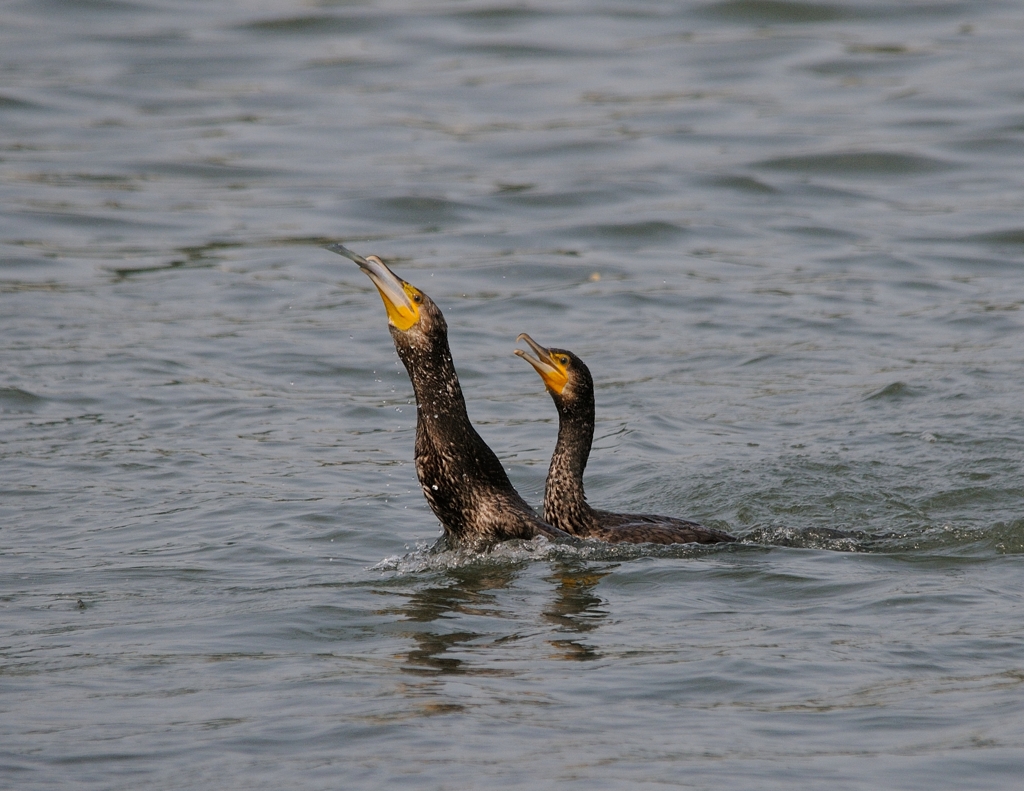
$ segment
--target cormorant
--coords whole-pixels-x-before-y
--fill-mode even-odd
[[[616,513],[594,509],[585,500],[583,475],[590,453],[595,426],[594,384],[590,371],[579,357],[568,350],[542,347],[525,333],[518,336],[517,341],[525,341],[538,356],[534,359],[524,350],[516,349],[514,353],[532,365],[541,377],[556,406],[559,416],[559,430],[545,485],[544,516],[550,524],[576,536],[615,542],[672,544],[677,543],[712,543],[737,541],[734,537],[691,521],[657,515]]]
[[[540,534],[552,539],[573,540],[568,534],[544,522],[515,490],[499,460],[471,425],[448,343],[446,322],[438,306],[423,292],[395,275],[377,256],[362,257],[337,243],[325,248],[353,260],[371,279],[384,301],[395,346],[412,382],[417,404],[415,463],[419,482],[430,507],[443,526],[446,535],[456,543],[482,546],[513,538],[531,539]]]

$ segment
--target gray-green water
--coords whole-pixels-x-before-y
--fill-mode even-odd
[[[1017,2],[772,2],[187,2],[183,0],[25,0],[0,6],[0,788],[269,789],[401,788],[1016,789],[1024,772],[1024,627],[1021,623],[1024,469],[1024,8]],[[444,309],[471,415],[529,502],[540,503],[556,413],[537,376],[511,353],[518,332],[579,352],[598,379],[598,436],[587,479],[592,504],[688,516],[741,535],[744,544],[719,549],[504,546],[485,556],[427,552],[438,532],[411,467],[414,408],[377,293],[354,265],[320,248],[330,239],[382,256]]]

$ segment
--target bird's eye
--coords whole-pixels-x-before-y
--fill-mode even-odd
[[[422,301],[422,296],[419,294],[414,294],[413,293],[412,298],[415,303],[421,303]]]
[[[563,365],[568,365],[569,361],[567,357],[563,356],[559,358],[560,363]]]

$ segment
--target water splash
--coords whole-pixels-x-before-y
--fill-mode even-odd
[[[595,540],[585,540],[573,544],[553,543],[542,536],[529,541],[523,540],[506,541],[484,550],[469,548],[448,548],[441,539],[434,544],[421,543],[408,553],[386,557],[368,570],[404,574],[444,571],[488,565],[508,566],[540,561],[623,562],[647,557],[691,559],[751,545],[747,542],[709,545],[701,544],[611,544]]]

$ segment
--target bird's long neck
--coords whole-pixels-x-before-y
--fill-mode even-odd
[[[417,400],[416,459],[417,476],[426,499],[448,535],[456,540],[489,541],[511,538],[531,538],[538,533],[553,535],[550,527],[541,521],[513,487],[500,461],[471,424],[446,337],[439,333],[420,345],[395,342],[410,377]]]
[[[424,479],[424,475],[446,475],[445,483],[476,481],[514,492],[506,473],[497,457],[471,424],[445,332],[437,334],[421,345],[395,343],[412,382],[417,404],[417,455],[430,453],[441,466],[432,467],[429,473],[425,467],[419,467],[422,485],[442,487],[442,480]]]
[[[595,413],[594,402],[591,398],[570,407],[559,405],[559,429],[557,442],[551,460],[545,486],[544,508],[546,520],[556,526],[569,530],[573,524],[584,524],[589,520],[592,510],[586,502],[583,483],[583,474],[590,454],[595,424]]]
[[[452,352],[446,337],[433,337],[427,346],[397,346],[399,356],[406,367],[416,395],[417,419],[417,431],[424,433],[436,444],[460,436],[468,443],[482,442],[472,424],[466,411],[466,402],[452,358]]]
[[[464,432],[472,429],[469,419],[464,398],[446,338],[435,338],[429,347],[398,347],[399,354],[408,372],[414,391],[418,408],[420,424],[431,433],[435,430]]]

